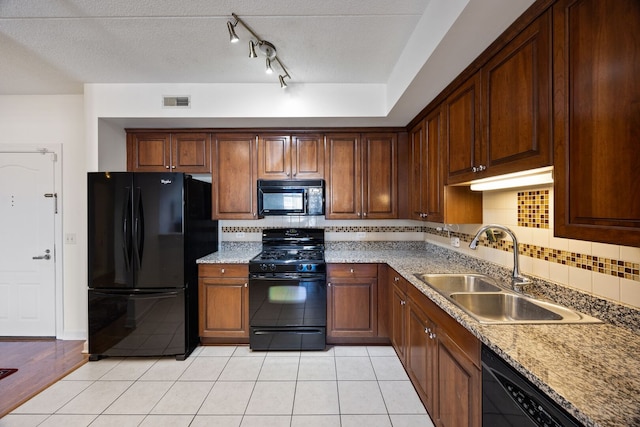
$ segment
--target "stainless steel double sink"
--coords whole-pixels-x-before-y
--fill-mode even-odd
[[[528,297],[500,286],[494,278],[481,274],[430,274],[422,273],[415,276],[434,289],[478,321],[485,324],[539,324],[602,323],[598,319],[557,304]]]

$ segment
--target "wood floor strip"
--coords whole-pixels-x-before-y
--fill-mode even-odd
[[[32,341],[18,340],[0,340],[0,366],[10,368],[17,368],[18,372],[0,380],[0,418],[7,414],[29,399],[87,362],[87,355],[82,353],[84,341],[60,340],[53,339]]]

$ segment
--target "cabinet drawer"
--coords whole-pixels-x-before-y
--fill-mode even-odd
[[[248,264],[199,264],[199,277],[248,277]]]
[[[370,277],[377,277],[377,264],[329,264],[327,267],[327,276],[331,278],[347,278]]]

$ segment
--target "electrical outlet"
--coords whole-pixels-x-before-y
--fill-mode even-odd
[[[359,239],[364,239],[366,236],[366,232],[357,232],[356,234],[356,238]]]
[[[236,232],[235,234],[235,238],[238,239],[244,239],[245,237],[245,233],[243,232]]]
[[[460,239],[457,237],[451,237],[451,246],[456,247],[460,247]]]
[[[74,233],[68,233],[66,234],[65,235],[65,243],[68,244],[76,244],[76,234]]]

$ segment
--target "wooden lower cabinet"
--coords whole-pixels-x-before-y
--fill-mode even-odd
[[[388,283],[390,287],[390,339],[416,390],[435,424],[442,427],[467,426],[481,426],[481,381],[480,342],[468,331],[438,307],[416,288],[392,269],[388,268]]]
[[[344,344],[389,343],[385,327],[379,327],[380,322],[386,325],[386,320],[379,322],[379,309],[378,264],[327,264],[327,342],[331,344]],[[382,310],[383,316],[386,316],[386,310]]]
[[[249,333],[248,294],[248,264],[199,264],[199,334],[202,343],[248,343]]]

